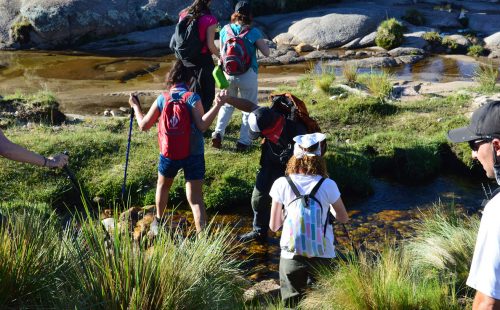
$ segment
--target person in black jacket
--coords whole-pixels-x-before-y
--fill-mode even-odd
[[[241,110],[251,112],[248,119],[250,130],[250,137],[255,140],[260,137],[266,138],[261,146],[260,168],[257,174],[255,187],[254,187],[251,200],[252,209],[254,214],[252,231],[239,236],[239,240],[243,242],[254,240],[263,241],[267,240],[267,234],[269,226],[271,199],[269,192],[274,181],[285,174],[286,164],[293,154],[294,143],[293,138],[298,135],[306,134],[306,128],[301,122],[289,120],[283,115],[267,107],[260,107],[247,100],[235,97],[227,96],[227,92],[223,91],[217,95],[216,100],[221,100],[228,103]]]

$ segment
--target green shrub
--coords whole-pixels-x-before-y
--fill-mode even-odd
[[[23,44],[28,43],[30,40],[30,33],[32,29],[33,31],[33,27],[29,21],[29,20],[24,17],[21,18],[21,19],[11,25],[11,36],[13,41],[16,42]]]
[[[448,36],[445,36],[442,41],[442,43],[443,45],[448,47],[449,49],[453,51],[457,49],[458,48],[458,44],[457,44],[456,40],[453,39]]]
[[[425,24],[425,18],[423,14],[419,11],[416,9],[408,9],[405,11],[405,15],[401,18],[404,20],[414,25],[419,26]]]
[[[441,44],[442,40],[441,36],[436,32],[427,32],[423,34],[422,38],[432,44]]]
[[[379,26],[377,30],[375,41],[376,45],[383,48],[388,50],[397,47],[401,45],[404,39],[404,28],[401,23],[394,18],[392,18],[382,22]]]
[[[498,81],[499,71],[498,67],[494,65],[490,62],[489,64],[480,64],[476,69],[474,73],[474,80],[479,83],[479,87],[480,91],[485,92],[493,92],[497,89],[496,85]]]
[[[469,45],[467,55],[471,56],[476,57],[482,56],[484,52],[484,48],[480,45],[477,45],[475,44],[470,46]]]

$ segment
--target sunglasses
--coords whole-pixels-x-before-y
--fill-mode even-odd
[[[472,150],[473,151],[477,152],[479,148],[482,144],[491,142],[491,139],[477,139],[479,140],[468,141],[469,145]]]

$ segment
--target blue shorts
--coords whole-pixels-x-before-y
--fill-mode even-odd
[[[163,176],[167,178],[174,178],[177,174],[180,169],[183,169],[185,178],[187,181],[196,180],[203,180],[205,177],[205,162],[203,154],[199,155],[190,155],[188,158],[180,160],[172,160],[163,156],[164,155],[160,154],[158,168],[158,172]]]

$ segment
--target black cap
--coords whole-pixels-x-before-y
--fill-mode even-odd
[[[236,4],[234,12],[239,13],[243,15],[248,16],[251,14],[251,7],[249,2],[247,1],[240,1]]]
[[[451,142],[457,143],[495,137],[500,137],[500,101],[493,101],[477,109],[472,115],[469,126],[455,129],[448,131],[447,137]]]
[[[281,115],[267,107],[261,107],[251,112],[248,118],[249,130],[251,140],[252,139],[256,139],[261,136],[261,132],[266,129],[267,129],[276,124],[276,122],[280,120]]]

